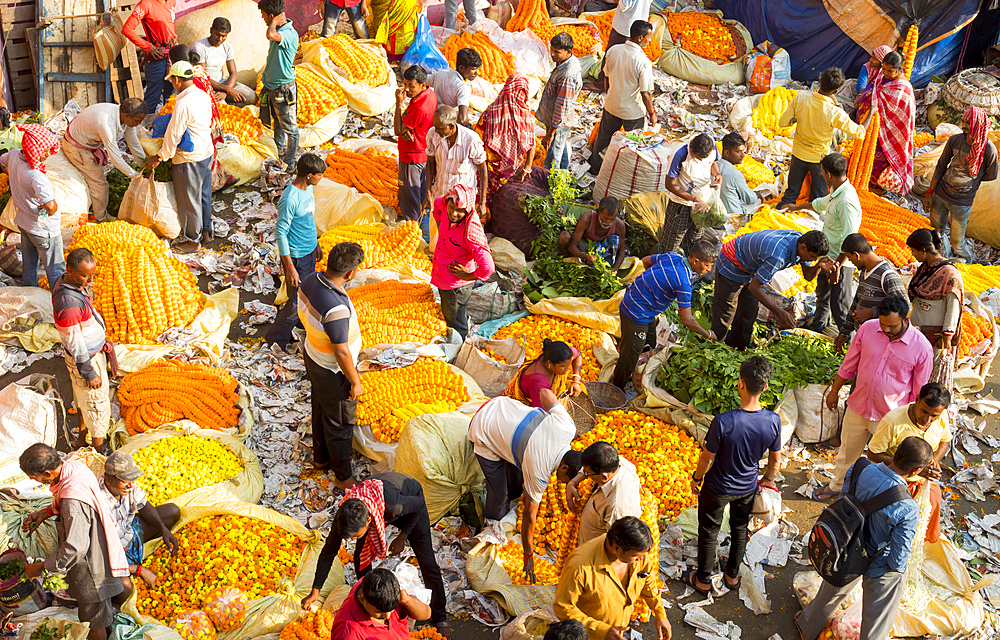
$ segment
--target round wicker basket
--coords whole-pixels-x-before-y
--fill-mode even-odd
[[[586,433],[596,426],[596,420],[597,410],[591,398],[586,394],[581,394],[576,397],[565,396],[559,399],[575,423],[578,436]]]
[[[949,79],[944,88],[944,96],[949,105],[962,112],[969,106],[977,106],[981,108],[989,115],[995,116],[1000,115],[1000,78],[981,68],[965,69]]]
[[[598,412],[603,413],[623,409],[626,405],[626,396],[624,392],[613,384],[602,382],[586,382],[585,385],[588,395],[593,402]]]

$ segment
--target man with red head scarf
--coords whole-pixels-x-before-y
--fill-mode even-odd
[[[951,136],[945,144],[923,203],[929,214],[932,225],[940,231],[950,223],[951,251],[946,254],[967,261],[971,259],[971,255],[965,246],[965,234],[975,196],[982,182],[996,180],[998,172],[997,149],[987,136],[992,127],[988,116],[980,107],[970,106],[966,111],[961,121],[962,133]]]
[[[44,161],[59,150],[60,144],[58,138],[41,124],[17,125],[23,134],[21,148],[10,151],[0,156],[0,163],[8,173],[12,200],[15,211],[14,221],[20,232],[23,265],[22,282],[25,286],[38,286],[37,272],[39,261],[44,266],[49,283],[53,283],[64,271],[64,262],[60,218],[53,188],[45,169]]]

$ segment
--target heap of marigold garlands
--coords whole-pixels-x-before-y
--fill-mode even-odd
[[[118,397],[128,433],[135,435],[181,419],[190,419],[204,429],[224,430],[237,427],[241,410],[238,404],[237,381],[229,372],[220,368],[168,359],[155,362],[141,370],[125,376],[118,388]]]
[[[93,252],[97,262],[96,278],[93,287],[95,306],[104,319],[107,330],[107,338],[113,342],[136,344],[155,344],[158,337],[169,328],[188,325],[201,309],[202,304],[196,278],[187,266],[166,254],[166,247],[149,228],[121,221],[86,226],[77,230],[68,251],[83,247]]]
[[[507,23],[506,30],[512,32],[518,32],[528,29],[535,33],[543,42],[548,43],[552,37],[561,32],[566,32],[572,37],[574,44],[574,54],[578,56],[589,55],[600,43],[599,32],[596,26],[581,24],[552,25],[545,0],[523,0],[518,5],[515,13]]]
[[[895,266],[900,267],[913,262],[912,254],[906,244],[906,240],[913,231],[920,228],[930,228],[929,220],[917,213],[896,205],[868,191],[859,190],[858,194],[862,206],[863,214],[860,231],[869,241],[876,253],[892,261]]]
[[[811,230],[797,220],[807,214],[803,212],[788,212],[778,210],[769,205],[764,205],[754,213],[750,221],[731,235],[725,237],[723,241],[727,242],[731,239],[747,233],[770,229],[786,229],[798,231],[804,233]],[[816,280],[806,281],[802,276],[802,270],[800,265],[796,265],[792,268],[800,275],[798,281],[789,288],[779,293],[791,297],[801,292],[814,292],[816,287]]]
[[[507,78],[515,72],[515,65],[513,55],[500,49],[482,31],[455,33],[449,37],[444,48],[444,54],[450,66],[455,69],[457,53],[460,49],[469,48],[479,53],[482,60],[482,65],[479,70],[479,75],[492,84],[502,84],[506,82]]]
[[[612,21],[616,10],[611,10],[590,14],[582,17],[596,25],[600,33],[602,47],[606,48],[612,29]],[[662,55],[662,47],[659,39],[654,37],[644,51],[649,59],[655,64]]]
[[[500,329],[491,338],[495,340],[511,338],[524,340],[525,349],[525,361],[531,361],[541,355],[543,341],[547,338],[554,341],[562,341],[577,348],[581,353],[583,361],[581,375],[583,381],[596,381],[602,368],[592,349],[600,343],[599,332],[554,316],[541,314],[527,316]],[[486,353],[496,361],[505,362],[504,358],[487,348]]]
[[[136,482],[145,491],[151,504],[160,505],[169,502],[178,496],[200,487],[210,486],[235,476],[243,471],[243,466],[239,458],[225,445],[218,441],[194,435],[179,435],[161,438],[135,451],[132,455],[138,467],[145,472]]]
[[[263,132],[263,126],[259,118],[250,111],[219,101],[218,106],[223,131],[237,137],[242,144],[258,140]],[[176,94],[172,94],[161,109],[160,114],[171,114],[175,106]]]
[[[387,82],[389,70],[387,62],[371,49],[360,44],[346,34],[338,34],[322,39],[321,43],[328,53],[332,61],[347,72],[349,80],[355,84],[365,84],[371,87],[381,86]]]
[[[991,287],[1000,287],[1000,266],[962,263],[956,263],[955,265],[962,274],[963,282],[965,291],[971,292],[978,296]]]
[[[398,161],[390,152],[371,148],[359,153],[338,147],[326,156],[327,169],[324,173],[325,177],[344,185],[353,187],[360,192],[370,194],[383,205],[398,208]]]
[[[436,302],[430,285],[419,283],[402,283],[393,279],[351,288],[348,293],[355,307],[361,329],[363,346],[367,347],[382,344],[398,344],[408,342],[427,344],[435,337],[445,335],[447,330],[440,304]]]
[[[302,619],[290,623],[283,628],[279,636],[279,640],[326,640],[331,637],[332,625],[335,614],[325,609],[307,612]]]
[[[369,224],[342,225],[329,230],[318,239],[322,256],[317,264],[317,271],[325,271],[327,258],[332,247],[341,242],[353,242],[359,244],[364,252],[364,260],[358,269],[383,268],[410,268],[430,273],[431,264],[428,258],[417,250],[421,237],[420,229],[416,221],[404,221],[393,229]]]
[[[762,184],[766,184],[775,182],[776,177],[773,171],[764,164],[757,160],[747,153],[739,164],[734,166],[745,178],[750,189],[755,189]],[[717,142],[717,149],[721,154],[722,148],[722,142]]]
[[[172,620],[181,612],[202,607],[206,597],[217,588],[230,586],[240,589],[252,600],[274,594],[283,580],[294,578],[304,543],[295,535],[274,524],[250,517],[231,515],[206,516],[190,523],[174,533],[180,544],[177,556],[172,556],[167,545],[162,544],[144,560],[144,565],[159,576],[154,589],[141,580],[135,580],[137,594],[136,605],[140,613],[164,622]]]
[[[971,355],[972,348],[984,341],[992,342],[993,338],[993,325],[989,318],[978,316],[966,310],[963,310],[961,340],[958,357],[963,358]]]
[[[299,125],[307,126],[315,123],[334,110],[346,104],[346,97],[343,91],[335,84],[311,69],[300,65],[295,67],[297,94],[297,121]]]
[[[763,135],[768,138],[772,138],[780,136],[789,137],[795,132],[795,123],[785,127],[779,126],[778,122],[781,115],[797,94],[795,90],[780,86],[771,89],[760,97],[752,112],[752,122],[754,127]]]
[[[421,628],[410,632],[409,634],[410,640],[446,640],[445,636],[440,633],[436,627],[430,626],[425,626]]]
[[[930,144],[935,140],[935,134],[927,132],[918,132],[914,131],[913,136],[913,147],[915,150]],[[863,141],[858,141],[854,139],[848,139],[843,143],[841,153],[846,157],[850,159],[855,149],[859,148]]]
[[[357,423],[370,425],[375,436],[383,442],[392,443],[398,440],[400,432],[409,419],[416,416],[453,411],[470,399],[464,379],[444,361],[421,359],[411,365],[364,373],[361,379],[365,393],[358,399],[357,412]]]
[[[685,50],[707,59],[723,64],[731,62],[738,54],[737,46],[730,30],[717,15],[713,13],[694,12],[667,12],[665,16],[667,20],[667,28],[672,40]]]

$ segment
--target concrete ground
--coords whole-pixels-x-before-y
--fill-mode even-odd
[[[772,613],[756,616],[742,604],[736,593],[729,593],[704,610],[721,621],[731,620],[741,627],[743,640],[765,640],[777,633],[784,640],[797,640],[798,635],[791,618],[800,609],[791,586],[794,574],[807,568],[790,561],[787,566],[768,571],[767,592],[772,604]],[[783,471],[785,481],[782,487],[784,504],[792,511],[785,516],[803,532],[808,531],[823,505],[794,494],[794,490],[808,480],[800,463],[793,462]],[[0,388],[31,373],[47,373],[55,376],[57,387],[68,405],[72,392],[69,376],[61,358],[41,359],[24,372],[0,376]],[[982,510],[988,513],[1000,511],[1000,500],[995,496],[990,496],[986,503],[970,503],[958,497],[952,504],[958,531],[963,530],[963,516],[973,510]],[[496,635],[498,631],[488,629],[473,619],[460,619],[453,622],[456,640],[478,640]],[[682,623],[683,611],[675,607],[668,610],[668,617],[673,626],[673,638],[690,639],[695,637],[693,628]],[[991,378],[980,395],[1000,397],[999,364],[995,363]],[[668,582],[664,598],[676,599],[685,591],[680,582]],[[993,416],[985,419],[988,423],[987,432],[1000,438],[1000,418]],[[257,299],[270,304],[274,296],[259,297],[240,291],[241,302]],[[232,323],[229,338],[235,340],[246,337],[241,333],[238,319]],[[651,624],[638,626],[644,638],[652,639],[656,637]],[[228,203],[232,202],[234,192],[230,190],[216,197]],[[235,215],[228,209],[218,215],[231,222]],[[78,428],[77,416],[70,416],[70,432]],[[983,456],[969,456],[969,464],[978,463]],[[224,239],[215,241],[212,248],[217,250],[225,243]],[[945,458],[945,467],[951,464],[950,456]],[[207,284],[203,278],[201,289],[205,290]],[[945,478],[950,478],[952,474],[946,471]],[[692,601],[690,595],[684,602]],[[264,334],[259,330],[256,337]]]

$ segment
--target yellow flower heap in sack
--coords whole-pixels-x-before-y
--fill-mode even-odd
[[[387,151],[371,148],[361,153],[351,151],[338,147],[325,157],[328,167],[323,175],[340,184],[353,187],[362,193],[366,193],[376,198],[380,204],[398,209],[398,163],[396,158]]]
[[[589,55],[599,43],[599,34],[597,29],[589,25],[577,24],[552,25],[545,0],[522,0],[518,5],[515,13],[507,23],[506,30],[512,32],[530,30],[541,39],[544,43],[548,43],[555,34],[566,31],[573,39],[575,56]]]
[[[606,48],[612,29],[612,22],[616,9],[609,10],[585,16],[585,19],[596,25],[600,33],[602,47]],[[648,58],[655,64],[662,55],[662,47],[660,42],[657,38],[653,38],[650,43],[644,50]]]
[[[344,34],[338,34],[325,38],[320,42],[328,53],[332,61],[347,72],[349,80],[355,84],[365,84],[371,87],[380,86],[388,82],[388,66],[382,58],[373,51],[361,45],[348,35]]]
[[[523,548],[520,542],[511,540],[496,550],[498,560],[515,585],[528,585],[532,584],[524,571]],[[535,557],[534,562],[534,568],[536,581],[534,584],[538,586],[544,586],[557,585],[559,578],[557,570],[549,561],[543,558]]]
[[[84,247],[92,251],[97,259],[96,277],[93,289],[95,306],[105,321],[108,339],[114,342],[137,344],[155,344],[158,337],[169,328],[188,325],[201,309],[202,304],[196,278],[186,265],[166,255],[166,247],[148,228],[122,221],[96,225],[86,225],[77,230],[69,250]]]
[[[392,269],[397,268],[408,268],[430,273],[431,263],[427,256],[417,250],[422,237],[418,223],[414,221],[406,221],[391,229],[370,224],[342,225],[329,230],[319,238],[321,257],[317,264],[317,271],[325,271],[327,258],[332,247],[341,242],[353,242],[359,244],[364,252],[364,260],[359,267],[360,270],[376,268]]]
[[[511,338],[523,340],[525,345],[525,362],[532,360],[541,355],[543,341],[547,338],[554,341],[562,341],[577,348],[581,353],[583,361],[581,375],[583,381],[596,381],[601,371],[601,366],[593,352],[593,348],[600,343],[599,332],[554,316],[540,314],[527,316],[500,329],[492,336],[493,341]],[[502,357],[487,348],[486,353],[497,361],[506,362]]]
[[[795,124],[785,127],[779,126],[778,122],[781,115],[796,95],[797,91],[780,86],[771,89],[760,97],[752,113],[752,119],[753,125],[760,133],[768,138],[772,138],[780,136],[789,137],[795,132]]]
[[[217,105],[219,110],[223,131],[237,137],[242,144],[257,141],[263,132],[263,126],[259,118],[250,111],[220,101]],[[177,94],[172,94],[160,110],[160,114],[171,114],[174,108]]]
[[[321,609],[304,614],[302,619],[290,623],[283,628],[279,636],[279,640],[327,640],[331,635],[334,614],[326,609]]]
[[[502,84],[506,82],[507,78],[515,72],[515,67],[513,55],[500,49],[482,31],[455,33],[449,37],[444,48],[444,54],[450,66],[455,69],[457,53],[461,48],[470,48],[479,53],[483,62],[478,74],[492,84]]]
[[[134,580],[137,592],[136,605],[140,613],[164,622],[170,621],[187,609],[199,609],[214,590],[223,587],[237,587],[252,600],[278,593],[283,580],[293,580],[304,544],[298,537],[276,525],[254,518],[232,515],[205,516],[189,523],[174,533],[180,544],[177,556],[172,556],[167,545],[162,544],[144,560],[144,565],[158,575],[155,587],[149,587],[143,580]]]
[[[776,178],[774,172],[761,162],[757,160],[747,153],[739,164],[733,166],[743,175],[747,182],[748,186],[751,190],[755,189],[762,184],[766,184],[773,183]],[[722,142],[716,142],[717,149],[721,154],[722,148]]]
[[[394,280],[385,281],[364,285],[350,289],[348,293],[356,309],[361,330],[363,347],[385,344],[399,344],[409,342],[424,344],[430,343],[432,339],[447,334],[447,328],[439,303],[435,301],[430,285],[419,283],[404,283]]]
[[[297,94],[297,123],[302,126],[306,126],[314,124],[331,112],[346,104],[346,96],[338,86],[307,67],[295,66]]]
[[[977,296],[981,295],[984,291],[993,287],[1000,287],[1000,266],[959,263],[954,264],[962,275],[965,290],[973,293]]]
[[[769,205],[765,205],[756,211],[749,222],[732,234],[724,238],[722,242],[727,242],[732,239],[747,233],[771,229],[786,229],[798,231],[804,233],[811,229],[796,221],[807,214],[800,212],[786,212],[778,210]],[[792,297],[801,292],[814,292],[816,288],[816,280],[806,281],[802,276],[802,270],[800,265],[796,265],[792,268],[799,274],[799,279],[795,284],[781,292],[784,295]]]
[[[358,400],[357,413],[357,423],[370,425],[375,436],[383,442],[392,443],[398,440],[400,431],[409,419],[421,415],[453,411],[470,399],[464,379],[444,361],[421,359],[409,366],[368,372],[362,375],[362,382],[365,392]]]
[[[679,44],[685,50],[712,61],[723,64],[730,62],[738,55],[737,47],[730,30],[717,15],[699,12],[666,12],[667,28],[673,41]]]
[[[238,404],[237,382],[229,372],[220,368],[168,359],[159,361],[126,376],[119,385],[118,396],[127,430],[132,435],[150,430],[180,419],[190,419],[204,429],[222,430],[238,426],[240,411]]]
[[[228,447],[218,441],[194,435],[179,435],[159,439],[135,451],[132,455],[136,463],[145,473],[136,482],[146,493],[150,502],[156,506],[169,502],[178,496],[197,488],[213,485],[235,476],[244,470],[239,459]]]

